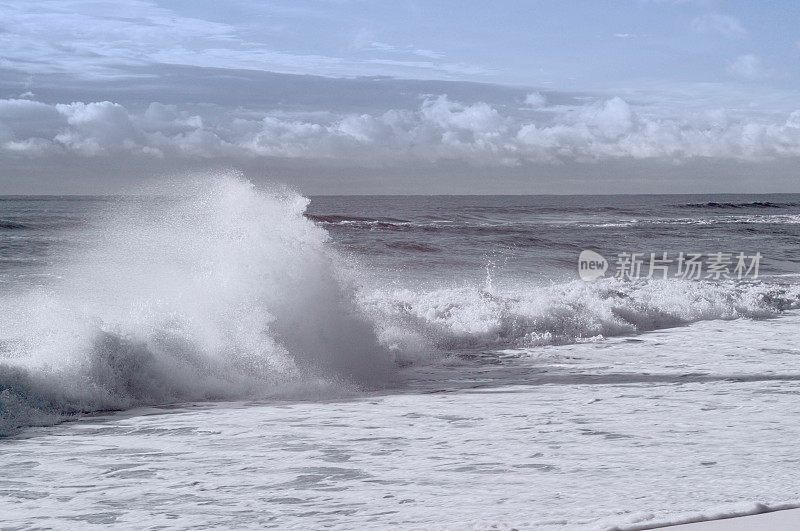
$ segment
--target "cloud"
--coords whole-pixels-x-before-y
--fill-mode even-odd
[[[401,46],[381,41],[375,38],[375,33],[362,27],[356,34],[351,43],[351,47],[363,51],[372,51],[402,54],[408,54],[429,59],[440,59],[444,57],[444,54],[430,49],[416,47],[412,45]]]
[[[737,57],[728,64],[727,70],[729,74],[742,78],[752,80],[769,77],[770,73],[765,66],[761,58],[753,54],[746,54]]]
[[[618,97],[591,101],[581,105],[544,107],[534,120],[523,115],[507,114],[484,102],[465,104],[442,95],[424,98],[417,109],[393,109],[380,113],[309,113],[294,115],[283,112],[223,111],[204,107],[203,115],[172,105],[153,103],[137,111],[113,102],[77,102],[52,105],[27,99],[0,100],[0,155],[6,158],[35,157],[111,157],[123,154],[151,159],[196,160],[246,160],[270,158],[392,166],[443,161],[459,161],[478,166],[510,166],[533,163],[587,162],[620,159],[660,159],[679,163],[694,158],[707,158],[756,161],[800,156],[800,111],[792,112],[785,120],[758,120],[723,110],[666,117],[653,117]]]
[[[431,50],[425,49],[421,49],[417,48],[412,50],[413,54],[418,56],[427,58],[432,59],[439,59],[443,58],[445,54]]]
[[[463,63],[447,63],[424,60],[406,60],[384,59],[366,59],[363,64],[376,65],[381,65],[395,67],[400,67],[409,71],[421,69],[442,74],[453,75],[457,77],[463,76],[486,75],[493,74],[492,70],[480,66]]]
[[[382,51],[396,51],[396,47],[390,44],[377,41],[372,41],[368,44],[368,48],[370,49]]]
[[[30,73],[74,73],[83,77],[99,77],[118,76],[127,67],[147,64],[151,53],[176,47],[180,43],[208,44],[233,43],[236,29],[229,25],[182,16],[144,0],[131,0],[122,4],[105,1],[90,2],[74,1],[58,1],[35,5],[17,0],[10,0],[4,3],[4,31],[0,33],[0,44],[4,51],[3,66]]]
[[[543,107],[547,105],[547,100],[545,96],[538,92],[534,92],[526,95],[524,103],[528,106],[534,108],[538,108]]]
[[[144,143],[142,131],[134,125],[131,116],[122,105],[107,102],[60,104],[56,105],[56,110],[66,119],[67,127],[54,137],[54,141],[72,151],[85,155],[97,155],[118,149],[131,150],[136,148]]]
[[[130,0],[122,3],[105,0],[57,0],[36,3],[20,0],[5,0],[2,7],[3,26],[0,32],[0,68],[35,75],[43,74],[68,75],[92,81],[141,76],[144,69],[160,64],[305,74],[309,72],[324,76],[389,75],[405,77],[454,79],[491,73],[480,66],[441,61],[445,54],[409,45],[398,46],[373,38],[371,33],[363,31],[356,36],[351,48],[370,53],[371,57],[342,53],[329,48],[320,53],[294,52],[275,48],[261,35],[254,35],[250,20],[244,21],[229,17],[230,24],[182,14],[180,8],[168,9],[151,0]],[[375,61],[375,54],[388,55],[401,60]],[[257,8],[281,12],[278,5],[263,5]],[[313,15],[300,9],[302,17]],[[204,12],[202,8],[191,12]]]
[[[701,33],[715,33],[730,37],[743,37],[748,33],[739,20],[734,17],[727,15],[712,13],[699,16],[691,21],[691,26],[693,30]]]

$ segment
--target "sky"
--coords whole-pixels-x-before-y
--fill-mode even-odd
[[[645,193],[800,192],[800,3],[790,0],[756,2],[711,0],[471,1],[352,0],[208,1],[0,0],[0,194],[126,192],[149,180],[201,172],[238,170],[256,181],[282,181],[308,194],[523,193]]]

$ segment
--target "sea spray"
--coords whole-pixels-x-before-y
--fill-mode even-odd
[[[0,434],[8,434],[20,426],[50,423],[78,413],[180,401],[260,397],[301,388],[339,387],[343,385],[382,386],[392,365],[387,351],[378,343],[373,328],[354,303],[353,294],[339,274],[324,230],[302,216],[308,200],[290,191],[263,192],[236,176],[225,175],[180,182],[180,196],[121,201],[94,222],[83,239],[91,242],[71,256],[51,266],[60,280],[47,286],[4,297],[0,319]],[[164,189],[173,192],[174,183]]]
[[[626,281],[609,278],[589,283],[578,280],[549,286],[519,284],[512,289],[495,288],[488,275],[486,283],[420,290],[405,288],[364,289],[359,292],[360,303],[379,326],[381,341],[407,356],[412,352],[516,348],[581,342],[586,339],[636,334],[647,331],[684,325],[703,320],[774,317],[786,310],[800,308],[800,286],[763,282],[659,280]]]
[[[527,282],[518,274],[507,278],[504,254],[474,244],[483,234],[467,231],[470,243],[461,249],[482,257],[490,256],[485,278],[425,279],[426,272],[448,263],[431,250],[459,244],[440,235],[441,223],[416,228],[400,214],[367,226],[345,224],[359,231],[329,242],[332,216],[305,215],[308,200],[285,189],[264,191],[233,175],[163,182],[139,198],[107,202],[108,212],[93,216],[86,234],[59,232],[59,237],[80,248],[74,253],[49,255],[45,283],[34,290],[11,284],[16,291],[0,296],[0,433],[9,433],[21,426],[52,423],[81,413],[175,402],[285,396],[312,398],[383,386],[393,365],[448,362],[451,353],[580,342],[715,319],[767,318],[800,306],[800,287],[769,276],[759,282],[663,281],[622,281],[610,278],[591,282]],[[392,284],[369,259],[374,254],[393,259],[409,280]],[[536,236],[531,260],[540,258],[541,224],[525,229]],[[385,242],[405,242],[401,252],[385,252]],[[582,247],[566,241],[570,271],[574,266],[573,251]],[[495,227],[490,245],[496,248],[502,227]],[[349,240],[363,253],[345,254]],[[346,220],[374,219],[348,215]]]

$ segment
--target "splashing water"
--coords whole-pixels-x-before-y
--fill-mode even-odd
[[[443,287],[431,290],[419,290],[406,288],[362,290],[359,294],[360,303],[378,324],[382,341],[401,352],[444,351],[479,349],[523,348],[544,345],[576,343],[588,339],[637,334],[646,331],[674,327],[705,320],[773,317],[786,310],[800,308],[800,286],[763,283],[710,282],[669,280],[629,282],[609,278],[593,282],[576,281],[548,286],[515,286],[512,290],[494,288],[488,273],[484,286]]]
[[[228,175],[181,184],[181,198],[121,202],[88,232],[91,245],[53,267],[60,280],[52,285],[4,297],[0,331],[0,435],[22,426],[51,423],[77,413],[116,409],[166,402],[266,396],[276,393],[321,393],[352,385],[379,386],[385,383],[392,360],[378,343],[372,325],[360,315],[350,289],[337,272],[326,232],[302,216],[308,200],[290,191],[260,192],[247,181]]]
[[[507,256],[490,250],[483,277],[471,283],[447,268],[454,281],[419,282],[434,263],[427,252],[458,240],[434,240],[424,247],[415,244],[431,234],[424,225],[385,234],[385,227],[370,222],[367,236],[358,224],[350,238],[364,247],[366,253],[343,260],[329,240],[330,222],[347,216],[305,216],[308,200],[287,190],[260,191],[234,174],[159,185],[148,198],[115,201],[77,240],[88,243],[49,267],[45,275],[58,281],[0,296],[0,436],[24,426],[54,423],[81,413],[176,402],[286,396],[312,398],[386,385],[395,365],[446,362],[449,354],[470,350],[522,348],[595,340],[713,319],[766,318],[800,306],[800,286],[772,280],[754,283],[669,281],[629,282],[607,279],[589,283],[577,281],[544,285],[502,278]],[[412,259],[405,282],[388,283],[378,267],[362,264],[385,243],[405,243],[387,256]],[[486,248],[470,243],[480,235],[471,234],[462,250],[487,258]],[[379,223],[403,223],[402,212]],[[365,283],[355,288],[354,278]]]

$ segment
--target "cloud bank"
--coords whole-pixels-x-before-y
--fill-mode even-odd
[[[0,153],[5,158],[68,157],[111,157],[122,153],[153,159],[246,159],[271,158],[335,161],[383,166],[461,160],[473,165],[510,166],[532,163],[588,162],[618,159],[661,159],[678,163],[695,157],[757,161],[800,156],[800,110],[779,118],[748,118],[725,110],[668,117],[653,116],[618,97],[587,102],[576,106],[547,106],[544,98],[521,102],[518,110],[481,103],[463,104],[440,95],[422,98],[417,109],[395,109],[373,114],[314,112],[291,114],[279,111],[224,111],[210,107],[185,108],[154,103],[138,110],[109,101],[50,104],[24,98],[0,100]]]

